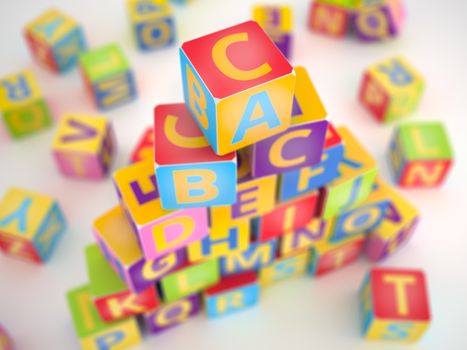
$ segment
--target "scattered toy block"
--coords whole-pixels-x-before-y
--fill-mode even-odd
[[[201,302],[198,294],[194,294],[170,303],[163,304],[157,309],[149,312],[144,315],[144,319],[149,333],[156,334],[174,327],[181,324],[190,318],[196,316],[199,312],[201,308]]]
[[[293,24],[292,11],[291,6],[284,5],[256,5],[253,9],[253,20],[257,22],[265,31],[280,51],[287,59],[291,59],[292,43],[293,36],[292,31]]]
[[[5,328],[0,324],[0,349],[3,350],[14,350],[14,344],[12,339]]]
[[[344,150],[341,138],[334,127],[329,123],[326,135],[326,139],[324,147],[324,153],[322,154],[320,163],[310,167],[306,167],[301,169],[283,173],[279,175],[278,196],[279,201],[284,202],[309,194],[321,187],[324,186],[339,176],[339,165],[343,158]]]
[[[372,42],[379,41],[398,36],[402,29],[403,22],[405,15],[405,11],[403,5],[403,0],[385,0],[383,1],[377,1],[373,4],[369,1],[370,4],[362,6],[358,6],[353,13],[351,25],[356,36],[359,39],[366,42]]]
[[[59,240],[64,233],[66,226],[66,220],[58,203],[55,199],[50,196],[31,191],[13,187],[8,190],[0,203],[0,248],[5,254],[19,258],[26,261],[30,261],[38,263],[48,261]]]
[[[32,71],[24,70],[24,71],[4,77],[0,79],[0,111],[3,116],[5,125],[10,135],[14,138],[21,138],[35,133],[51,126],[53,122],[47,103],[42,94],[38,83]]]
[[[145,259],[153,260],[178,250],[193,242],[197,241],[208,235],[207,208],[189,208],[177,211],[164,210],[161,205],[152,162],[148,161],[142,161],[123,168],[114,173],[114,182],[119,197],[131,224],[138,237]]]
[[[328,219],[334,216],[354,208],[367,199],[372,190],[377,174],[377,164],[373,157],[368,153],[347,128],[341,127],[337,132],[342,136],[345,146],[344,157],[339,166],[339,170],[340,176],[325,187],[320,189],[321,201],[320,209],[318,211],[323,219]]]
[[[176,31],[174,18],[171,7],[168,0],[127,0],[127,4],[128,14],[134,38],[138,48],[142,51],[149,51],[170,46],[175,43]]]
[[[313,246],[311,250],[311,262],[308,269],[308,274],[318,277],[331,272],[342,268],[356,261],[360,255],[364,247],[365,241],[365,237],[357,236],[352,239],[348,240],[344,243],[337,246],[323,246],[319,247]]]
[[[155,308],[159,305],[159,301],[155,287],[153,285],[145,289],[139,293],[132,293],[121,278],[113,269],[100,250],[97,244],[86,246],[85,250],[87,269],[89,280],[89,291],[100,317],[107,322],[113,321],[144,313]]]
[[[293,104],[292,113],[291,126],[286,130],[278,134],[256,143],[251,146],[250,163],[252,177],[259,177],[291,171],[306,167],[315,165],[321,161],[327,131],[328,123],[325,119],[327,114],[315,89],[304,67],[296,67],[296,86]]]
[[[420,270],[383,268],[373,268],[366,276],[359,293],[360,305],[362,320],[362,332],[365,338],[372,340],[402,342],[406,343],[418,341],[428,328],[431,319],[427,284],[424,273]]]
[[[277,175],[272,175],[254,179],[250,177],[245,178],[237,184],[236,196],[237,196],[235,204],[230,206],[216,206],[210,208],[210,219],[211,227],[227,227],[237,220],[249,219],[254,217],[258,217],[273,210],[275,204]]]
[[[196,264],[189,264],[181,267],[176,271],[163,278],[160,282],[160,286],[162,293],[163,302],[169,303],[199,292],[209,287],[218,283],[220,277],[218,260],[213,259]]]
[[[99,216],[94,222],[93,227],[94,235],[103,254],[128,287],[134,293],[138,293],[153,285],[163,277],[177,268],[186,262],[185,251],[181,249],[177,251],[153,260],[146,260],[139,245],[138,240],[121,206],[119,205]]]
[[[308,27],[313,31],[319,33],[339,38],[344,37],[347,33],[350,25],[351,17],[351,12],[345,7],[338,4],[329,3],[328,1],[313,1],[311,5],[308,23]]]
[[[126,58],[120,48],[115,44],[110,44],[82,53],[79,58],[79,62],[82,76],[88,92],[92,97],[96,105],[100,109],[107,109],[121,105],[129,102],[136,98],[136,86],[133,73]]]
[[[221,316],[228,315],[250,308],[258,304],[260,289],[258,281],[258,277],[256,272],[251,271],[227,276],[223,276],[217,284],[206,289],[204,293],[205,304],[208,317],[213,318]]]
[[[421,99],[425,86],[425,82],[423,77],[407,60],[400,56],[396,56],[370,66],[364,73],[359,94],[359,98],[364,107],[374,116],[376,120],[383,123],[390,122],[406,117],[417,109]]]
[[[112,125],[107,118],[100,116],[90,116],[75,114],[70,114],[63,117],[60,121],[53,142],[53,154],[59,169],[64,175],[77,178],[100,179],[104,177],[108,174],[116,154],[116,140]]]
[[[365,252],[368,258],[373,261],[379,261],[393,254],[404,244],[410,239],[413,234],[420,219],[418,210],[405,198],[385,183],[380,180],[377,181],[381,191],[384,191],[389,200],[389,204],[381,223],[376,227],[370,231],[365,248]]]
[[[24,32],[25,39],[33,57],[43,66],[54,72],[66,72],[75,66],[78,60],[78,56],[87,49],[84,33],[79,23],[71,17],[56,9],[49,9],[38,17],[26,25]]]
[[[154,160],[154,127],[148,127],[144,132],[139,141],[131,156],[131,163],[134,163],[145,160]]]
[[[230,227],[223,227],[211,228],[208,235],[201,240],[190,244],[187,249],[188,251],[188,258],[191,263],[194,263],[203,260],[221,258],[248,249],[250,240],[250,222],[247,220],[240,220]]]
[[[282,280],[291,278],[303,275],[306,271],[309,260],[310,255],[308,251],[304,251],[296,254],[285,257],[280,257],[270,265],[265,267],[261,268],[259,272],[260,283],[263,287]]]
[[[276,240],[271,240],[264,242],[251,242],[248,248],[240,252],[233,253],[219,259],[221,274],[223,275],[229,275],[252,270],[258,270],[261,268],[272,264],[276,256],[276,250],[277,244]]]
[[[126,349],[141,342],[141,335],[136,318],[128,318],[120,321],[116,321],[109,323],[102,321],[96,308],[92,301],[88,285],[69,290],[67,296],[68,303],[77,335],[80,339],[81,348],[84,350],[117,349]]]
[[[280,241],[279,248],[279,252],[280,256],[289,256],[305,250],[310,248],[315,245],[321,240],[325,237],[325,232],[327,232],[327,228],[328,222],[317,218],[314,218],[303,227],[293,232],[287,233],[281,236]]]
[[[433,187],[441,185],[445,180],[453,162],[453,151],[450,145],[446,130],[441,122],[419,122],[417,123],[408,123],[398,126],[394,131],[390,146],[389,155],[394,178],[398,185],[405,187],[419,188],[428,187]]]
[[[258,218],[252,219],[253,233],[256,239],[260,241],[264,241],[276,238],[285,234],[303,227],[312,220],[315,214],[319,198],[316,190],[315,193],[299,199],[282,204],[278,206],[270,212]]]
[[[162,206],[166,209],[174,209],[226,205],[234,204],[236,197],[236,186],[237,180],[236,173],[237,169],[235,152],[220,156],[215,154],[184,103],[176,104],[160,105],[155,108],[154,126],[155,134],[154,146],[156,179],[158,184]]]
[[[224,155],[284,131],[290,124],[295,78],[294,70],[267,35],[256,22],[250,21],[184,43],[181,48],[180,55],[183,80],[185,101],[211,146],[216,154]]]

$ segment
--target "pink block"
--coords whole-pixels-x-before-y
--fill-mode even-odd
[[[184,247],[193,242],[198,241],[208,235],[207,208],[203,207],[201,208],[192,208],[180,210],[166,216],[147,225],[139,230],[139,237],[145,259],[155,259],[162,256],[176,251]],[[162,235],[163,239],[158,242],[156,235]],[[165,226],[163,230],[156,232],[157,227]]]
[[[100,179],[105,176],[104,170],[97,155],[93,155],[77,154],[58,152],[53,152],[59,168],[62,173],[67,176],[74,177],[78,177],[94,179]]]

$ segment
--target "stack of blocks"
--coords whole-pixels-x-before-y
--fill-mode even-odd
[[[217,317],[245,310],[258,304],[261,289],[278,281],[307,273],[318,277],[354,262],[364,251],[372,261],[378,261],[391,255],[410,238],[418,221],[418,211],[406,200],[378,177],[376,162],[346,127],[335,128],[327,119],[327,113],[304,67],[292,68],[264,31],[255,22],[247,22],[182,44],[180,51],[185,103],[160,105],[154,109],[154,130],[145,132],[132,157],[133,164],[114,172],[113,180],[120,203],[96,219],[93,229],[97,244],[86,247],[86,256],[89,284],[68,292],[68,299],[78,335],[84,347],[88,344],[102,348],[124,347],[141,341],[135,317],[142,317],[148,333],[157,333],[173,327],[198,314],[203,299],[208,317]],[[384,332],[373,332],[373,328],[393,330],[392,322],[384,323],[390,315],[378,313],[376,305],[364,308],[372,315],[365,332],[373,339],[385,339]],[[374,288],[365,294],[366,304],[385,297],[379,289]],[[398,339],[398,332],[392,332],[392,339]]]
[[[350,33],[354,34],[359,40],[366,42],[376,42],[396,37],[400,34],[405,19],[404,0],[314,0],[311,5],[308,24],[310,29],[316,32],[335,37],[341,38]]]

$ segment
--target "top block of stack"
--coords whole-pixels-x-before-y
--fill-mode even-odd
[[[284,131],[290,124],[295,81],[295,71],[264,31],[256,22],[250,21],[183,43],[180,54],[185,101],[215,153],[219,155],[224,155]]]

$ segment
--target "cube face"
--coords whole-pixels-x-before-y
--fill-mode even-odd
[[[246,272],[240,274],[225,276],[220,279],[219,283],[207,289],[204,294],[207,312],[208,317],[214,318],[235,313],[252,307],[259,302],[259,290],[258,277],[256,272]]]
[[[274,210],[255,220],[256,228],[254,234],[259,241],[264,241],[278,237],[288,232],[296,230],[301,228],[311,221],[315,213],[318,201],[318,191],[307,197],[283,204],[275,208]]]
[[[83,78],[87,87],[94,99],[97,106],[102,109],[106,109],[120,105],[133,100],[136,96],[136,87],[133,74],[126,58],[120,48],[115,44],[109,44],[80,55],[80,65]]]
[[[402,125],[395,130],[390,147],[390,158],[394,177],[398,184],[405,187],[431,187],[439,185],[445,180],[451,165],[453,157],[453,153],[445,130],[442,124],[438,122],[427,122],[423,123],[410,123]]]
[[[292,33],[293,22],[292,15],[292,10],[290,6],[258,5],[253,8],[253,20],[257,22],[262,27],[285,57],[290,59],[291,55]]]
[[[390,122],[405,117],[417,109],[424,89],[425,82],[422,76],[407,60],[400,56],[396,56],[375,64],[368,69],[365,74],[360,93],[360,98],[364,106],[381,122]]]
[[[141,336],[136,319],[132,318],[120,321],[110,323],[106,323],[102,321],[92,301],[88,286],[82,286],[69,291],[67,294],[67,300],[71,313],[76,332],[81,341],[82,348],[95,350],[104,349],[123,349],[138,344],[141,340]]]
[[[167,0],[128,0],[127,5],[129,16],[138,48],[143,51],[148,51],[165,47],[172,45],[175,41],[175,24],[171,8]]]
[[[332,4],[325,3],[323,2],[313,1],[311,7],[308,25],[310,29],[316,32],[336,37],[343,37],[347,32],[350,21],[350,12],[344,7]]]
[[[328,222],[320,219],[313,219],[303,227],[293,232],[284,234],[281,238],[279,248],[279,252],[280,256],[288,256],[296,254],[301,251],[303,251],[315,245],[319,242],[325,237],[325,233],[329,224]]]
[[[199,264],[188,266],[177,271],[163,278],[160,283],[164,302],[172,302],[198,292],[211,286],[216,284],[219,280],[219,266],[217,260],[209,260]]]
[[[183,104],[173,104],[169,105],[160,105],[155,108],[155,139],[154,146],[156,178],[159,186],[162,206],[167,209],[174,209],[218,205],[229,205],[234,203],[236,197],[235,188],[237,180],[236,174],[237,170],[235,153],[231,153],[224,156],[217,156],[212,149],[191,115],[187,107]]]
[[[295,78],[293,69],[260,27],[254,22],[246,22],[236,26],[184,43],[180,51],[185,100],[196,120],[215,152],[221,155],[231,152],[278,133],[286,129],[290,123],[290,115]],[[255,68],[244,70],[243,66],[251,66]]]
[[[376,162],[370,154],[360,145],[356,139],[347,128],[339,128],[338,131],[342,137],[346,146],[343,161],[339,164],[340,177],[334,181],[321,191],[324,197],[322,202],[320,211],[324,219],[330,218],[338,214],[355,207],[366,199],[367,199],[373,187],[377,174]]]
[[[53,152],[59,168],[62,173],[67,176],[80,178],[99,179],[107,175],[116,153],[116,141],[112,126],[106,118],[98,116],[72,115],[65,115],[61,120],[54,139],[53,148]]]
[[[63,234],[66,226],[66,221],[57,203],[52,197],[29,191],[16,188],[12,188],[7,192],[0,205],[0,238],[2,249],[5,253],[35,262],[43,262],[48,260],[54,249],[58,241]]]
[[[184,322],[189,318],[196,316],[199,312],[201,307],[201,303],[199,295],[195,294],[185,298],[163,305],[156,310],[145,314],[144,318],[149,332],[152,334],[156,334],[174,327]]]
[[[305,273],[309,260],[309,252],[301,252],[294,255],[287,257],[283,257],[277,260],[272,264],[264,268],[260,269],[260,282],[261,286],[266,286],[279,281],[290,278],[302,275]]]
[[[15,138],[20,138],[24,137],[51,126],[53,122],[47,105],[40,91],[40,89],[35,77],[31,71],[26,70],[19,73],[8,76],[0,79],[0,110],[2,113],[5,124],[11,136]]]
[[[232,254],[230,254],[220,259],[220,267],[222,275],[229,275],[252,270],[256,270],[269,265],[273,262],[276,256],[276,250],[277,244],[276,240],[270,240],[265,242],[252,242],[246,250]]]
[[[144,132],[142,136],[134,150],[131,156],[131,162],[134,163],[141,161],[146,160],[150,161],[154,159],[154,127],[148,127]]]
[[[326,134],[326,140],[323,153],[321,157],[321,161],[317,164],[309,167],[284,173],[280,175],[279,190],[278,197],[281,202],[286,201],[308,194],[321,187],[327,184],[339,176],[339,165],[343,158],[344,150],[340,136],[331,124],[328,124],[328,130]]]
[[[25,28],[25,37],[32,54],[35,59],[44,66],[55,72],[65,72],[75,66],[80,53],[86,50],[86,43],[82,29],[75,20],[56,9],[52,9],[47,11],[31,22]]]
[[[362,327],[363,333],[368,339],[377,340],[388,340],[408,342],[416,341],[422,336],[430,321],[430,309],[425,278],[423,272],[418,270],[400,269],[375,268],[370,271],[361,288],[360,296],[363,319]]]

